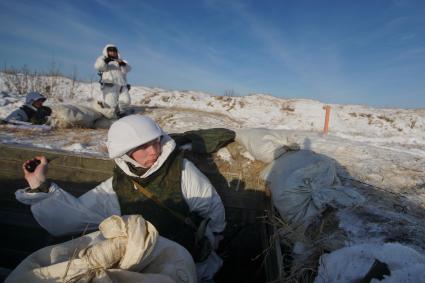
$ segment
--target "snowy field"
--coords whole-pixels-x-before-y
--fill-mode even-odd
[[[341,211],[338,215],[341,227],[349,235],[350,245],[368,243],[379,244],[393,237],[393,241],[405,243],[423,254],[425,249],[424,233],[425,199],[425,109],[381,109],[358,105],[331,105],[330,130],[327,136],[322,134],[325,112],[322,108],[325,104],[318,101],[301,99],[284,99],[262,94],[255,94],[243,97],[216,96],[206,93],[191,91],[175,91],[137,86],[133,86],[130,92],[133,105],[137,112],[152,117],[168,132],[181,132],[200,128],[223,127],[233,129],[257,127],[291,130],[293,142],[305,149],[309,149],[327,156],[334,160],[337,165],[338,175],[347,182],[359,184],[358,188],[367,199],[367,203],[361,209]],[[1,143],[15,143],[107,157],[105,142],[107,130],[74,128],[70,129],[56,129],[46,132],[18,130],[2,126],[0,130]],[[53,108],[62,103],[70,103],[90,106],[100,90],[97,82],[89,83],[74,82],[66,78],[55,78],[55,85],[45,105]],[[22,105],[25,96],[17,94],[5,76],[0,74],[0,118],[4,118],[13,110]],[[46,83],[54,79],[45,77]]]
[[[130,92],[133,104],[137,112],[152,117],[168,132],[181,132],[200,128],[223,127],[233,129],[253,127],[294,130],[294,138],[301,147],[311,149],[335,159],[350,175],[363,181],[381,187],[390,188],[401,191],[424,187],[425,181],[425,109],[408,110],[404,109],[380,109],[357,105],[331,105],[330,130],[327,136],[322,135],[325,112],[323,108],[324,104],[318,101],[301,99],[284,99],[262,94],[239,97],[216,96],[206,93],[190,91],[172,91],[156,88],[133,86]],[[0,134],[2,143],[17,143],[49,148],[106,156],[106,129],[62,129],[44,133],[32,133],[2,127]],[[58,77],[52,83],[51,94],[46,104],[54,109],[57,104],[68,103],[90,106],[100,92],[98,82],[88,83],[74,82],[68,78]],[[24,100],[24,95],[18,95],[2,73],[0,79],[0,118],[6,117],[8,113],[21,106]],[[53,78],[45,77],[44,81],[47,86]]]

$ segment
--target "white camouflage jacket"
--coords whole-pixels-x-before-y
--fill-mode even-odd
[[[102,73],[102,77],[101,79],[103,83],[112,83],[121,86],[126,86],[127,84],[126,74],[131,71],[131,67],[126,60],[122,60],[127,64],[124,66],[119,66],[118,62],[112,61],[106,64],[104,60],[107,56],[107,48],[115,45],[109,44],[104,47],[102,56],[98,57],[94,65],[94,66],[97,71]],[[121,59],[119,52],[117,57]]]
[[[18,201],[30,205],[33,214],[38,223],[50,233],[54,235],[61,235],[80,232],[87,228],[90,229],[95,229],[102,220],[112,215],[121,215],[119,203],[116,195],[113,189],[111,177],[78,198],[73,196],[62,189],[57,184],[52,183],[48,193],[31,193],[26,189],[19,189],[15,194]],[[181,182],[182,194],[190,210],[199,213],[200,216],[211,219],[208,226],[207,233],[208,238],[213,239],[212,232],[222,232],[226,226],[224,207],[220,197],[205,175],[204,176],[193,163],[184,158]],[[175,142],[168,135],[164,135],[162,141],[162,152],[156,163],[140,178],[145,178],[160,168],[176,146]],[[118,158],[114,160],[127,175],[135,176],[128,168],[125,158]]]

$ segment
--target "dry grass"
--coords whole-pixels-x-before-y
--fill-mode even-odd
[[[156,122],[161,126],[159,127],[164,127],[169,124],[170,120],[175,116],[173,115],[175,114],[171,113],[169,114],[168,114],[164,116],[158,117],[158,119],[156,119]]]
[[[359,116],[365,118],[370,118],[368,119],[372,118],[372,114],[370,114],[360,113]]]
[[[289,104],[285,103],[283,103],[281,107],[281,111],[284,112],[294,112],[295,110],[295,108],[291,107]]]
[[[288,223],[279,216],[275,214],[270,220],[272,225],[277,228],[274,237],[278,237],[280,241],[283,259],[280,282],[303,283],[307,283],[314,282],[318,270],[320,258],[324,253],[327,253],[343,247],[346,236],[338,227],[338,220],[336,216],[336,210],[332,209],[327,209],[322,213],[321,217],[317,219],[308,225],[302,223],[295,225]],[[302,254],[292,254],[293,245],[297,242],[303,243],[306,251]]]
[[[381,116],[376,117],[383,120],[389,123],[393,123],[394,121],[394,120],[383,115],[379,115]]]
[[[360,113],[359,116],[365,118],[369,119],[368,120],[368,124],[371,125],[373,120],[373,115],[371,114]]]
[[[151,101],[151,99],[149,98],[144,98],[141,100],[141,104],[149,104]]]
[[[227,96],[215,96],[214,98],[217,100],[222,101],[229,102],[233,99],[231,97]]]
[[[161,99],[163,102],[168,102],[170,99],[170,97],[168,96],[162,96]]]
[[[250,190],[255,190],[266,191],[266,185],[265,181],[260,178],[261,171],[265,168],[266,164],[260,161],[252,161],[248,159],[241,155],[241,152],[245,151],[244,147],[238,143],[234,142],[226,146],[232,158],[231,163],[223,160],[215,154],[213,155],[213,159],[218,168],[219,172],[229,180],[241,180],[243,183],[243,188]],[[241,182],[239,182],[239,186],[241,186]]]

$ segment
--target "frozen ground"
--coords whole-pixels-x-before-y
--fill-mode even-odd
[[[170,132],[180,132],[199,128],[222,127],[234,129],[249,127],[264,127],[274,129],[294,130],[294,138],[301,146],[329,156],[336,160],[340,168],[352,177],[371,184],[400,191],[424,187],[425,181],[425,109],[408,110],[404,109],[379,109],[356,105],[331,105],[330,132],[328,136],[321,135],[324,122],[324,104],[317,101],[301,99],[284,99],[262,94],[258,94],[242,97],[215,96],[210,94],[191,91],[170,91],[158,88],[135,86],[130,91],[133,103],[139,113],[151,116]],[[105,141],[106,137],[106,130],[82,129],[58,130],[46,133],[31,133],[4,128],[0,131],[0,138],[3,143],[22,143],[51,148],[102,155],[106,155]],[[73,103],[89,106],[100,91],[97,82],[89,83],[74,82],[66,78],[46,78],[43,79],[53,92],[46,105],[54,106],[60,103]],[[24,97],[16,94],[16,90],[4,74],[0,74],[0,119],[22,104]]]
[[[220,127],[235,129],[249,127],[261,127],[290,130],[293,140],[303,148],[310,149],[328,156],[336,161],[339,175],[352,184],[357,184],[359,189],[368,198],[368,203],[364,207],[339,213],[340,226],[350,237],[350,245],[368,242],[386,242],[393,236],[393,241],[403,242],[423,252],[425,250],[423,222],[425,204],[425,109],[380,109],[357,105],[332,105],[329,135],[325,136],[321,133],[324,122],[324,104],[318,101],[299,99],[283,99],[263,94],[255,94],[244,97],[215,96],[210,94],[192,91],[172,91],[156,88],[134,86],[130,92],[133,104],[137,112],[152,117],[168,132],[179,132],[201,128]],[[47,132],[25,131],[0,127],[0,138],[2,143],[16,143],[71,151],[103,156],[107,155],[105,143],[107,130],[101,129],[60,129]],[[60,103],[71,103],[89,105],[99,92],[98,83],[75,83],[65,78],[58,78],[47,105],[55,106]],[[21,105],[25,97],[17,94],[16,90],[8,84],[5,75],[0,73],[0,118],[4,118],[7,114]]]

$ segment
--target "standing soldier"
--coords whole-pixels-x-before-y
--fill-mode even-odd
[[[120,55],[116,46],[111,44],[109,44],[104,47],[102,56],[98,57],[94,65],[100,76],[100,82],[102,93],[102,98],[98,98],[97,102],[101,108],[109,108],[113,110],[108,118],[116,118],[116,116],[123,116],[127,107],[131,104],[129,92],[130,86],[127,82],[126,75],[132,69],[126,60],[121,59]],[[121,95],[121,101],[119,100]]]

